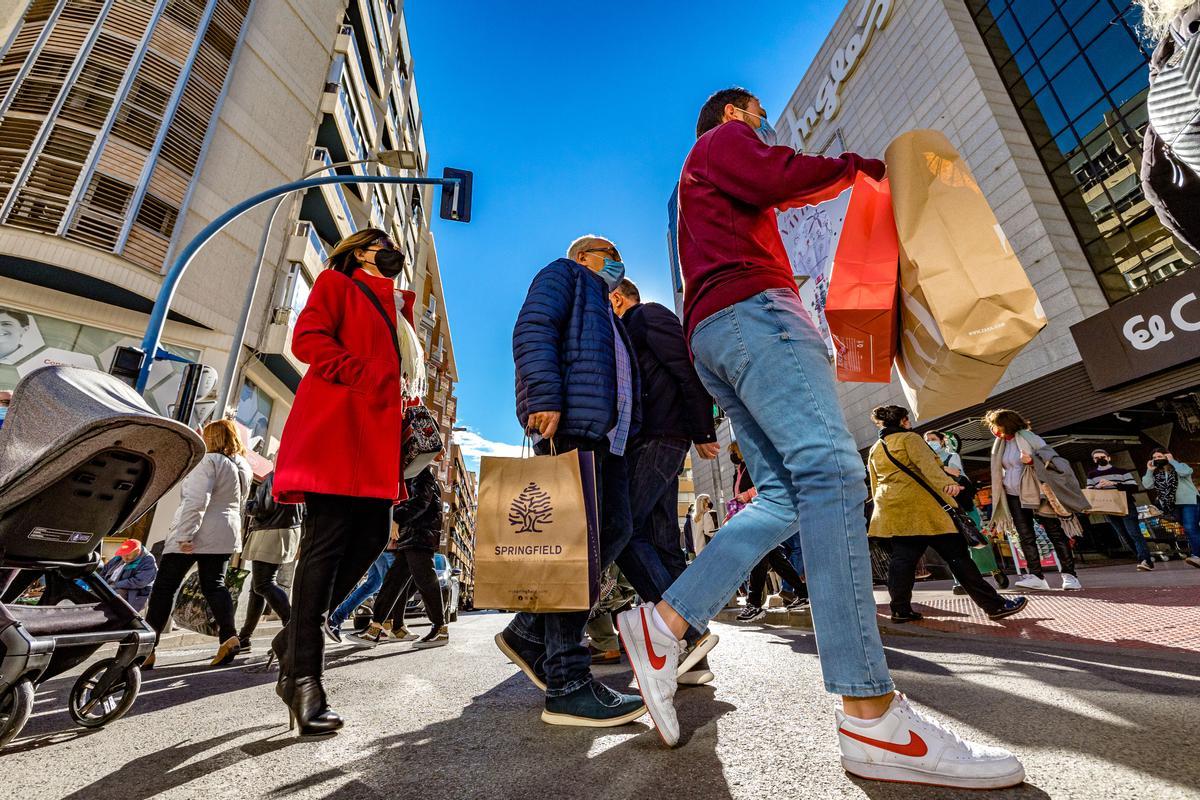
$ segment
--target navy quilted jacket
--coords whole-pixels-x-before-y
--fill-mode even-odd
[[[636,357],[621,323],[613,317],[603,280],[583,266],[566,258],[552,262],[534,277],[513,331],[513,351],[516,370],[516,410],[523,430],[531,413],[546,411],[561,411],[558,433],[600,441],[616,424],[616,375],[613,321],[625,342],[633,369],[634,433],[640,422],[640,396]]]

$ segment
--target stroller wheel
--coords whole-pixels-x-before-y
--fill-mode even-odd
[[[70,693],[68,711],[75,723],[83,727],[98,728],[118,719],[126,713],[137,698],[141,683],[141,672],[139,666],[131,665],[105,688],[101,690],[101,684],[109,668],[117,663],[115,659],[105,659],[92,665],[77,679]]]
[[[26,723],[31,712],[34,700],[34,690],[31,680],[23,679],[12,686],[0,699],[0,748],[5,745],[18,735]]]

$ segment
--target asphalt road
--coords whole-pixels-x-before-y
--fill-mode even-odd
[[[256,643],[258,653],[228,668],[209,669],[204,658],[212,649],[164,651],[130,714],[102,731],[87,732],[73,726],[62,705],[72,679],[65,676],[39,688],[34,717],[20,737],[0,754],[0,787],[6,797],[142,800],[146,798],[524,798],[531,800],[566,798],[951,798],[968,793],[850,780],[838,766],[831,699],[821,689],[813,635],[792,629],[714,625],[723,638],[710,660],[719,679],[712,687],[681,689],[678,706],[685,739],[675,751],[665,749],[646,718],[620,729],[566,729],[540,723],[540,694],[495,649],[490,639],[508,617],[497,614],[462,615],[446,648],[418,652],[398,643],[365,652],[339,648],[328,656],[332,705],[348,719],[348,726],[335,738],[304,743],[287,732],[286,712],[272,692],[273,675],[253,670],[264,660],[265,640]],[[906,636],[888,638],[889,662],[909,697],[953,723],[959,733],[1015,749],[1023,756],[1030,778],[1026,786],[993,795],[1006,798],[1194,798],[1200,796],[1200,662],[1162,659],[1148,651],[1117,655],[1036,644]],[[630,685],[629,671],[606,667],[601,673],[611,684]]]

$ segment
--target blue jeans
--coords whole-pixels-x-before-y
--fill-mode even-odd
[[[382,585],[385,577],[395,560],[395,553],[388,551],[383,551],[369,569],[365,578],[335,610],[330,616],[329,625],[335,629],[340,627],[355,609],[367,599],[378,592]]]
[[[1134,551],[1138,562],[1153,561],[1140,527],[1136,505],[1130,497],[1129,503],[1130,511],[1125,516],[1105,515],[1107,520],[1116,532]]]
[[[544,646],[548,697],[565,696],[585,686],[591,681],[589,650],[582,643],[590,611],[517,614],[507,627],[510,632],[530,643]],[[632,528],[626,459],[609,454],[607,440],[598,442],[569,436],[555,436],[556,451],[561,454],[575,449],[594,452],[597,465],[597,491],[600,503],[600,566],[603,571],[627,546],[632,534]],[[534,448],[540,455],[549,452],[549,442],[543,440]]]
[[[1180,522],[1189,541],[1190,556],[1200,557],[1200,507],[1196,504],[1181,504],[1176,507]]]
[[[804,576],[804,567],[802,551],[802,545],[798,531],[784,542],[782,546],[787,554],[788,560],[799,575]],[[783,589],[795,592],[800,592],[803,587],[796,587],[791,585],[786,579],[783,583]]]
[[[693,627],[701,630],[723,606],[755,564],[798,530],[801,537],[814,626],[826,690],[839,695],[865,697],[885,695],[893,690],[877,626],[870,559],[863,508],[867,497],[864,466],[840,410],[826,346],[794,292],[770,289],[702,320],[690,339],[696,368],[703,383],[728,415],[758,492],[757,498],[725,525],[687,570],[667,591],[663,599]]]

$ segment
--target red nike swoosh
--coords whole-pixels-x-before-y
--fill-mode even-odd
[[[915,757],[924,757],[928,752],[928,747],[924,740],[913,731],[909,730],[910,741],[905,745],[869,738],[840,728],[839,733],[869,745],[904,756]]]
[[[654,670],[661,670],[665,665],[666,660],[665,656],[660,656],[655,653],[646,619],[646,612],[643,608],[641,611],[641,620],[645,639],[647,644],[648,656],[651,665]]]

